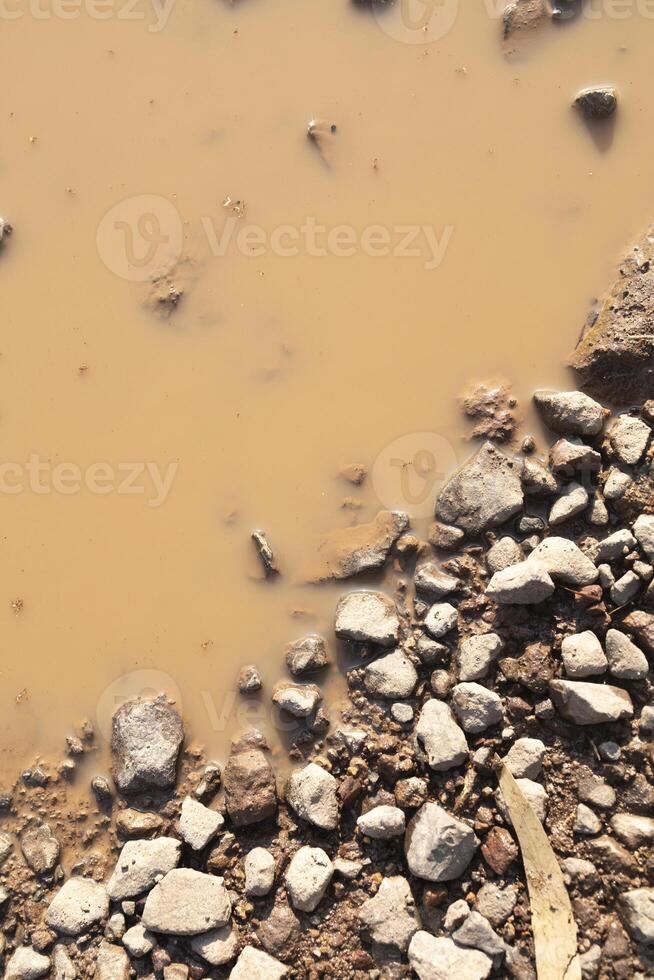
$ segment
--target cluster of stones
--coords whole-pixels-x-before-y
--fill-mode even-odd
[[[557,435],[547,465],[526,452],[514,459],[487,443],[440,492],[428,545],[412,534],[405,514],[358,527],[350,555],[345,535],[338,553],[350,576],[395,561],[395,593],[366,589],[346,592],[335,606],[334,634],[353,664],[348,673],[351,705],[332,733],[317,679],[329,664],[328,641],[314,634],[288,645],[286,660],[292,680],[278,682],[270,694],[273,703],[307,727],[292,753],[303,760],[279,787],[263,735],[256,730],[236,739],[224,770],[211,763],[189,790],[180,791],[179,758],[185,735],[180,717],[164,697],[128,702],[112,720],[113,784],[98,775],[92,788],[125,840],[110,875],[58,874],[61,846],[47,823],[31,824],[20,836],[18,850],[42,884],[40,926],[5,951],[8,980],[33,980],[50,972],[58,980],[93,973],[98,980],[126,980],[131,975],[198,980],[208,974],[244,980],[290,976],[364,976],[380,965],[383,976],[417,975],[422,980],[534,977],[528,927],[528,903],[509,814],[493,773],[501,758],[550,835],[571,892],[580,927],[580,962],[583,978],[649,976],[654,942],[653,821],[654,706],[649,659],[654,652],[654,521],[643,502],[653,505],[651,405],[609,421],[606,409],[580,392],[538,392],[534,398],[546,424]],[[167,829],[154,808],[124,809],[115,792],[131,800],[166,794]],[[251,665],[243,669],[238,686],[247,697],[263,686],[258,671]],[[338,928],[356,932],[364,941],[347,961],[335,955],[348,938]],[[18,860],[15,840],[2,836],[0,860]]]

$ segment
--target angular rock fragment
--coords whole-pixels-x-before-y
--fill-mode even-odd
[[[620,414],[610,427],[608,434],[609,442],[614,454],[620,462],[626,465],[637,465],[644,454],[652,434],[652,430],[645,422],[638,418],[627,414]]]
[[[383,880],[377,893],[370,899],[363,903],[359,911],[359,918],[368,931],[373,942],[393,947],[403,952],[407,950],[412,937],[420,928],[420,918],[416,910],[410,886],[407,880],[400,876],[392,876]]]
[[[459,579],[442,571],[435,562],[425,562],[416,567],[414,578],[415,587],[417,592],[428,597],[433,601],[441,598],[456,590],[459,585]]]
[[[301,769],[295,770],[289,778],[286,793],[286,800],[299,817],[324,830],[333,830],[338,826],[337,781],[331,773],[315,763],[311,763]]]
[[[8,960],[4,976],[6,980],[34,980],[45,975],[50,969],[50,958],[38,952],[31,946],[19,946]]]
[[[488,568],[492,575],[524,560],[525,555],[519,543],[513,538],[506,536],[499,539],[489,550],[486,554],[485,559]]]
[[[526,778],[532,780],[538,777],[542,769],[543,760],[546,752],[545,745],[540,739],[525,737],[517,739],[503,760],[515,779]]]
[[[638,888],[624,893],[619,897],[618,906],[621,917],[629,933],[636,941],[648,944],[654,943],[654,888]]]
[[[125,950],[114,944],[107,942],[102,942],[98,950],[94,976],[94,980],[129,980],[130,974],[130,964]]]
[[[197,851],[202,850],[224,825],[225,821],[222,815],[188,796],[183,800],[179,828],[180,836],[192,849]]]
[[[306,718],[316,710],[322,698],[321,690],[314,684],[299,684],[290,682],[280,681],[273,690],[272,699],[275,704],[288,713],[297,718]]]
[[[598,434],[603,427],[608,414],[602,405],[580,391],[561,392],[540,390],[534,393],[534,401],[546,425],[554,431],[564,435],[593,436]]]
[[[452,701],[453,709],[464,731],[470,734],[477,734],[498,723],[502,720],[503,714],[501,698],[493,691],[476,683],[459,683],[452,690]]]
[[[588,505],[589,501],[588,493],[584,487],[576,483],[571,483],[563,489],[561,493],[554,503],[550,511],[548,520],[551,527],[563,523],[582,513]]]
[[[418,679],[417,673],[413,664],[403,651],[397,650],[379,658],[368,665],[365,670],[364,677],[364,685],[368,693],[375,697],[390,699],[410,697],[413,693]]]
[[[328,663],[326,643],[323,637],[315,634],[311,634],[289,644],[286,648],[286,663],[292,675],[299,676],[324,668]]]
[[[476,535],[489,528],[504,523],[517,513],[522,507],[524,498],[521,481],[521,464],[499,452],[492,443],[486,442],[478,452],[449,482],[440,493],[436,506],[436,518],[448,524],[458,526],[470,535]]]
[[[181,842],[173,838],[162,837],[151,841],[145,840],[129,841],[123,846],[112,875],[106,885],[107,893],[112,900],[116,901],[138,896],[153,887],[157,880],[178,866],[181,852]]]
[[[277,801],[276,784],[272,767],[262,751],[256,749],[231,755],[226,766],[224,776],[225,800],[227,811],[235,826],[245,826],[265,820],[275,813]]]
[[[231,980],[280,980],[288,975],[288,968],[282,963],[275,959],[267,953],[252,946],[245,946],[229,976]]]
[[[561,715],[575,724],[584,725],[609,723],[633,717],[633,705],[627,692],[619,688],[608,685],[574,681],[552,680],[549,685],[551,697]]]
[[[200,934],[191,938],[189,944],[193,952],[212,966],[222,966],[236,958],[239,947],[239,938],[237,930],[229,923],[228,925]]]
[[[551,597],[555,588],[547,569],[530,558],[517,564],[512,565],[493,575],[487,587],[486,593],[488,597],[499,603],[506,604],[518,604],[523,605],[540,603]]]
[[[178,868],[169,872],[152,890],[147,897],[143,912],[142,923],[145,928],[155,933],[190,936],[200,934],[227,925],[231,916],[231,902],[222,878],[186,868]]]
[[[40,875],[46,874],[54,869],[59,859],[61,850],[59,842],[48,824],[44,824],[31,830],[24,831],[20,839],[21,850],[28,865],[35,874]]]
[[[119,707],[113,716],[112,725],[111,747],[114,760],[114,778],[119,789],[123,792],[138,792],[146,790],[171,788],[175,783],[177,760],[184,737],[184,730],[180,716],[168,703],[164,695],[152,700],[139,698],[128,701]]]
[[[334,532],[319,545],[316,565],[307,576],[308,581],[315,582],[347,579],[362,573],[380,569],[385,563],[395,542],[409,526],[408,516],[401,512],[381,511],[371,523],[345,528]]]
[[[610,673],[615,677],[625,680],[642,680],[647,676],[649,669],[649,664],[646,656],[626,635],[615,629],[609,629],[606,636],[606,651]]]
[[[436,771],[446,771],[462,764],[468,756],[468,746],[464,733],[457,723],[451,710],[445,702],[431,698],[423,705],[415,731],[415,736],[418,746],[426,755],[429,766]]]
[[[46,915],[46,923],[58,933],[70,936],[78,936],[100,922],[108,916],[109,908],[109,897],[104,886],[91,879],[78,877],[69,879],[63,886],[49,905]]]
[[[294,855],[287,870],[285,879],[290,901],[296,909],[306,912],[312,912],[323,898],[334,872],[333,864],[323,849],[309,846],[303,846]]]
[[[538,563],[544,567],[553,580],[576,586],[584,586],[594,583],[598,577],[598,570],[594,564],[579,548],[574,542],[566,538],[558,537],[549,537],[542,541],[533,551],[530,556],[530,560]]]
[[[450,814],[436,803],[426,802],[409,822],[405,838],[405,847],[407,862],[412,873],[422,879],[436,882],[453,880],[462,874],[470,862],[479,843],[474,833],[470,827]]]
[[[642,514],[635,521],[633,527],[633,531],[641,547],[648,559],[654,559],[654,516],[650,515]]]
[[[336,609],[335,626],[336,635],[341,639],[365,643],[369,642],[384,646],[391,646],[396,642],[399,634],[399,620],[395,605],[391,598],[383,593],[370,591],[360,591],[347,594],[340,599]]]
[[[420,980],[485,980],[490,974],[493,964],[493,960],[481,951],[460,946],[447,936],[437,938],[426,932],[420,930],[412,938],[408,952],[409,962]]]
[[[502,652],[503,644],[499,636],[493,633],[475,635],[461,642],[457,655],[459,678],[462,682],[480,680],[487,676],[492,664]]]

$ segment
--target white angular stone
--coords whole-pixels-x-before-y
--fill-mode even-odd
[[[573,829],[575,834],[587,836],[592,836],[600,832],[602,828],[601,820],[597,816],[587,805],[580,803],[577,808]]]
[[[424,623],[426,629],[433,638],[438,639],[444,636],[455,628],[457,624],[457,612],[454,606],[449,603],[438,603],[431,606],[425,618]]]
[[[139,958],[149,954],[155,946],[155,938],[140,922],[126,931],[122,938],[122,942],[131,957]]]
[[[49,906],[46,915],[46,924],[59,933],[70,936],[77,936],[106,919],[109,911],[109,897],[104,886],[88,878],[74,877],[66,881]]]
[[[579,548],[574,542],[562,537],[549,537],[542,541],[533,551],[530,556],[530,560],[541,564],[555,581],[560,581],[571,585],[584,586],[594,583],[598,577],[598,571],[594,564]]]
[[[611,447],[619,461],[627,465],[635,465],[640,461],[647,447],[651,434],[651,429],[645,422],[638,418],[623,413],[614,421],[609,430],[608,434]]]
[[[195,954],[213,966],[222,966],[236,958],[239,947],[239,938],[237,930],[229,923],[225,926],[194,937],[190,940],[190,947]]]
[[[505,948],[503,942],[493,929],[488,920],[477,911],[471,911],[462,924],[453,935],[453,940],[461,946],[470,947],[481,951],[493,959],[497,957],[503,957]]]
[[[604,498],[611,501],[622,497],[633,483],[633,478],[628,474],[623,472],[616,467],[612,467],[609,471],[604,486]]]
[[[414,875],[425,880],[437,882],[454,880],[464,873],[478,846],[479,842],[471,828],[465,823],[450,814],[436,803],[426,802],[417,812],[409,823],[405,837],[405,849],[408,866]]]
[[[502,640],[496,633],[486,633],[473,636],[461,642],[457,655],[459,678],[463,682],[480,680],[487,676],[492,664],[501,653],[503,646]]]
[[[445,702],[435,699],[429,699],[423,706],[414,732],[418,747],[424,751],[430,767],[436,771],[446,771],[462,764],[468,756],[468,747],[464,732],[459,726],[450,708]]]
[[[559,713],[568,720],[581,725],[600,724],[633,717],[633,704],[627,692],[619,688],[599,683],[595,684],[586,682],[558,680],[552,680],[549,685],[550,694]]]
[[[588,505],[589,501],[589,497],[585,488],[579,484],[575,483],[571,483],[563,489],[561,493],[552,506],[548,519],[549,526],[555,526],[573,518],[584,511]]]
[[[413,664],[403,651],[397,650],[379,658],[368,665],[365,670],[364,677],[364,685],[369,694],[386,699],[410,697],[414,691],[418,678],[416,670]]]
[[[611,588],[610,593],[611,599],[614,604],[619,606],[627,603],[639,592],[642,586],[641,580],[631,569],[618,579]]]
[[[317,764],[311,763],[300,769],[294,770],[289,778],[286,793],[286,800],[298,816],[321,829],[332,830],[336,828],[338,820],[337,782],[333,775]]]
[[[527,737],[522,737],[515,742],[503,760],[515,779],[523,778],[534,779],[540,774],[546,751],[544,743],[538,739]]]
[[[106,886],[107,893],[112,900],[120,900],[137,896],[153,887],[158,879],[178,866],[181,852],[181,842],[173,838],[162,837],[154,840],[142,840],[128,841],[123,847],[118,859],[113,873]]]
[[[549,598],[553,594],[555,586],[547,569],[530,558],[512,565],[493,575],[486,589],[486,595],[495,601],[504,604],[532,604],[541,602]]]
[[[210,809],[187,795],[182,805],[179,829],[181,837],[194,850],[202,850],[224,825],[225,821],[222,815]]]
[[[636,547],[636,540],[631,532],[626,528],[619,530],[608,536],[597,544],[596,561],[613,561],[626,555]]]
[[[255,847],[246,854],[244,865],[245,869],[245,893],[250,897],[261,897],[267,895],[273,887],[275,874],[275,861],[273,855],[266,849],[262,847]]]
[[[400,876],[394,876],[383,880],[377,893],[362,905],[359,912],[359,918],[368,931],[373,942],[396,948],[403,952],[407,950],[410,940],[420,927],[420,920],[415,908],[415,904],[409,883],[406,879]]]
[[[374,839],[386,840],[404,835],[405,829],[405,816],[404,811],[397,807],[389,805],[381,805],[373,808],[360,816],[357,820],[357,827],[364,836]]]
[[[617,629],[609,629],[606,636],[606,650],[610,673],[617,678],[627,680],[642,680],[647,676],[649,669],[649,664],[646,656],[632,640]]]
[[[231,903],[222,878],[185,868],[178,868],[169,872],[148,895],[143,912],[142,923],[149,931],[175,935],[196,935],[227,924],[231,916]]]
[[[417,566],[414,575],[414,584],[417,592],[429,597],[433,600],[441,598],[456,590],[459,585],[459,580],[455,577],[443,572],[435,562],[426,562]]]
[[[6,980],[34,980],[46,974],[50,968],[50,958],[39,953],[30,946],[19,946],[9,959],[4,975]]]
[[[304,684],[282,681],[275,685],[272,696],[273,703],[296,718],[305,718],[310,716],[317,708],[322,698],[319,688],[313,684]]]
[[[534,392],[534,400],[547,426],[554,431],[566,435],[570,434],[585,436],[597,435],[602,429],[608,413],[600,404],[582,392],[578,391],[559,392],[543,390]]]
[[[413,936],[408,950],[409,962],[420,980],[486,980],[490,973],[493,965],[493,960],[481,951],[460,946],[451,939],[446,937],[437,938],[424,931],[419,931]]]
[[[249,945],[242,950],[236,964],[229,975],[230,980],[280,980],[288,975],[288,968],[282,963],[265,952]]]
[[[395,605],[391,598],[383,593],[371,591],[360,591],[347,594],[340,599],[336,609],[335,632],[339,638],[353,641],[374,643],[383,646],[391,646],[397,641],[399,633],[399,619]]]
[[[565,637],[562,642],[561,653],[564,666],[567,676],[574,678],[582,678],[602,674],[607,670],[608,662],[598,638],[591,630]]]
[[[287,889],[291,903],[296,909],[306,912],[313,912],[324,896],[334,872],[334,866],[326,853],[323,849],[309,846],[303,846],[294,855],[287,870],[285,879]]]
[[[471,734],[477,734],[502,721],[503,715],[501,698],[493,691],[476,683],[459,683],[452,689],[452,701],[453,709],[464,731]]]

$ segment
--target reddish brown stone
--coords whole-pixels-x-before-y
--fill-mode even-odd
[[[482,855],[485,861],[496,874],[503,875],[511,864],[518,856],[518,848],[509,831],[504,828],[494,827],[486,836],[481,848]]]

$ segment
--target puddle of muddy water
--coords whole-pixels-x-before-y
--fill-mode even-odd
[[[528,399],[534,386],[570,384],[563,362],[625,243],[651,215],[654,106],[649,95],[651,22],[635,7],[621,20],[607,13],[543,31],[510,60],[503,55],[499,20],[483,5],[457,5],[449,31],[421,36],[401,19],[402,4],[382,19],[343,0],[327,6],[259,0],[103,7],[20,1],[3,9],[0,168],[0,209],[16,228],[1,254],[2,528],[0,615],[4,640],[0,698],[3,779],[39,754],[58,752],[73,722],[88,715],[103,728],[117,699],[162,686],[177,697],[198,739],[220,760],[234,731],[256,720],[234,692],[239,665],[256,662],[263,672],[267,695],[282,671],[284,644],[310,630],[329,632],[337,588],[302,586],[300,572],[316,538],[331,528],[371,517],[380,506],[407,506],[424,525],[439,479],[470,451],[455,398],[469,382],[496,376],[510,380],[530,426]],[[622,98],[612,138],[596,139],[569,107],[576,90],[597,81],[617,84]],[[249,535],[254,526],[267,530],[283,571],[276,581],[263,582]],[[164,310],[149,308],[147,277],[179,259],[159,288]],[[373,472],[360,488],[338,477],[341,467],[362,460]],[[312,117],[337,126],[322,148],[305,136]],[[339,690],[338,671],[332,671],[326,690]],[[186,291],[175,307],[169,287]]]

